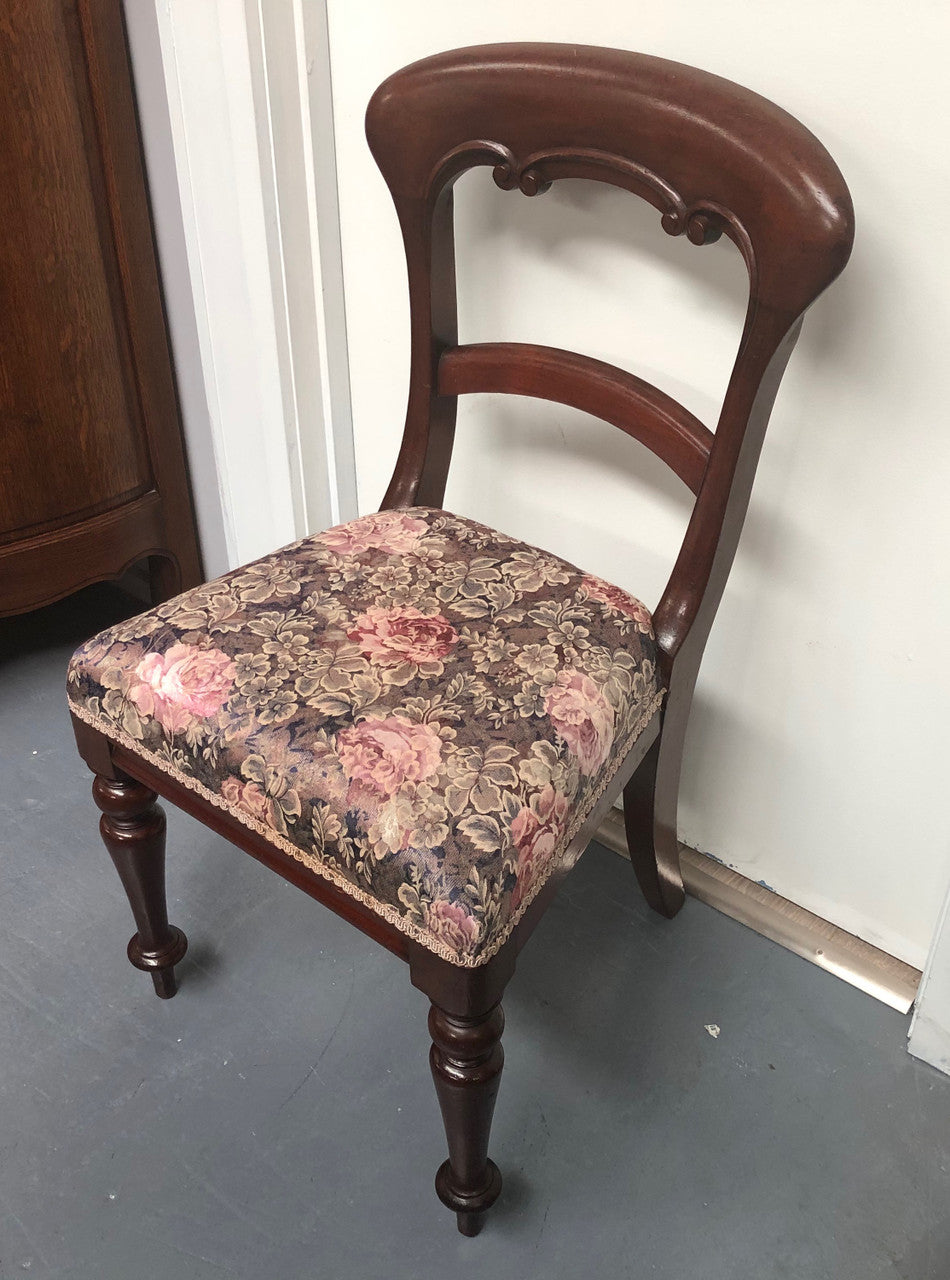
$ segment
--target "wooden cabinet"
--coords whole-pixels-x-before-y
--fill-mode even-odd
[[[0,615],[21,612],[56,600],[92,581],[116,577],[135,562],[149,558],[155,594],[169,595],[202,579],[157,266],[120,0],[0,0]]]

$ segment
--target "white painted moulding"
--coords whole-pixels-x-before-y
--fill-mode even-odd
[[[908,1049],[911,1054],[950,1076],[950,890],[948,890],[942,913],[937,925],[909,1031]]]

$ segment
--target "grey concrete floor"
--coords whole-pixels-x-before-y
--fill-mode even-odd
[[[92,1280],[277,1280],[469,1276],[844,1280],[941,1280],[950,1275],[950,1081],[905,1054],[906,1019],[693,900],[673,923],[646,911],[626,863],[593,845],[526,950],[508,994],[507,1062],[493,1132],[493,1154],[505,1175],[505,1190],[478,1239],[463,1239],[431,1188],[444,1145],[426,1060],[425,1003],[400,963],[314,902],[186,817],[169,812],[170,915],[191,938],[177,999],[161,1003],[124,957],[132,919],[98,835],[87,773],[75,754],[64,706],[63,671],[73,644],[130,609],[114,589],[94,588],[59,606],[0,625],[0,901],[0,1276]]]

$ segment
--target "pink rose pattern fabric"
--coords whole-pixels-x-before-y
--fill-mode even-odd
[[[103,632],[76,651],[70,667],[67,692],[77,714],[211,797],[316,871],[331,878],[432,949],[462,965],[488,960],[554,867],[614,769],[662,701],[650,614],[640,602],[614,586],[536,548],[446,511],[415,508],[371,515],[311,537]]]
[[[397,715],[383,718],[371,717],[339,732],[336,744],[346,775],[350,778],[352,786],[364,786],[387,798],[395,795],[405,783],[423,781],[436,773],[441,762],[442,741],[437,731],[429,724],[415,723]]]
[[[214,648],[202,649],[175,643],[164,655],[152,652],[146,655],[136,666],[129,696],[143,715],[154,717],[167,732],[174,733],[183,729],[196,717],[209,717],[219,711],[229,695],[235,675],[234,664],[227,655]]]
[[[587,776],[595,774],[608,758],[614,738],[614,710],[595,683],[585,674],[576,668],[559,671],[545,698],[545,709],[558,733],[577,760],[580,772]]]
[[[362,654],[380,666],[401,669],[406,667],[428,675],[440,675],[444,669],[442,661],[457,645],[459,636],[440,612],[426,614],[408,604],[391,607],[372,607],[356,619],[353,629],[348,632],[349,639],[356,642]]]

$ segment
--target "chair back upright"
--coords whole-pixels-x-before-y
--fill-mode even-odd
[[[381,84],[369,104],[366,120],[368,142],[394,199],[408,263],[411,322],[410,391],[403,442],[383,506],[441,506],[452,448],[458,394],[491,391],[534,396],[570,405],[600,417],[646,444],[697,495],[684,540],[654,618],[664,676],[670,681],[674,661],[686,645],[694,657],[683,665],[687,699],[735,552],[772,403],[807,307],[845,267],[853,239],[853,213],[848,187],[822,144],[792,116],[757,94],[709,73],[655,57],[613,49],[534,43],[479,46],[439,54],[403,68]],[[452,186],[463,171],[488,164],[498,185],[535,197],[560,177],[593,179],[628,189],[659,210],[663,231],[703,246],[725,234],[737,245],[749,272],[749,298],[745,324],[715,433],[666,393],[627,372],[581,354],[521,343],[458,344],[453,227]]]

